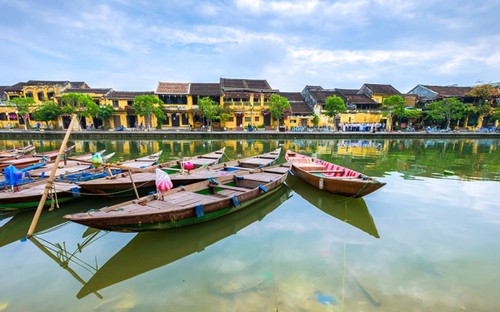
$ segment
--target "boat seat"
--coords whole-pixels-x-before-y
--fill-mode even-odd
[[[305,171],[320,171],[325,169],[326,168],[322,165],[314,163],[308,163],[294,162],[293,165],[294,166],[299,168]]]
[[[230,190],[241,192],[245,192],[250,190],[251,189],[239,187],[233,186],[224,185],[220,184],[210,184],[209,187],[214,188],[218,188]]]

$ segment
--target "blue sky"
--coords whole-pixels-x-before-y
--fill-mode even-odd
[[[365,83],[391,84],[401,92],[407,92],[417,84],[470,86],[483,82],[500,81],[500,0],[464,0],[351,0],[333,1],[307,0],[268,1],[262,0],[208,1],[76,0],[72,1],[0,0],[0,85],[9,85],[28,80],[61,80],[84,81],[94,88],[111,88],[122,91],[154,91],[159,81],[174,82],[218,82],[220,77],[233,78],[266,79],[273,88],[283,91],[301,91],[305,85],[320,85],[326,88],[359,88]]]

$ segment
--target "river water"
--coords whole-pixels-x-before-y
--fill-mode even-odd
[[[64,221],[62,214],[98,208],[124,199],[105,199],[89,196],[63,204],[56,211],[43,211],[34,236],[28,240],[24,239],[33,216],[33,211],[0,215],[0,260],[1,266],[0,311],[320,311],[496,311],[500,305],[500,146],[500,140],[387,140],[201,141],[74,141],[76,154],[104,150],[116,153],[110,161],[129,159],[163,150],[162,161],[204,153],[226,146],[226,159],[250,156],[280,147],[315,156],[362,172],[388,184],[362,199],[353,199],[324,193],[306,185],[294,177],[289,177],[286,186],[251,210],[243,211],[205,224],[177,229],[137,234],[99,231]],[[28,143],[36,145],[39,152],[57,149],[61,141],[0,142],[0,149]]]

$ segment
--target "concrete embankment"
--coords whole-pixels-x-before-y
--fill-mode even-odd
[[[455,139],[462,138],[485,139],[500,139],[500,133],[466,132],[378,132],[374,133],[362,132],[288,132],[266,131],[254,131],[250,132],[240,131],[214,131],[210,132],[192,131],[162,131],[155,130],[153,131],[74,131],[70,134],[72,139],[81,140],[129,140],[133,139],[168,140],[206,140],[229,139],[258,139],[262,140],[283,139],[289,140],[298,139],[316,139],[320,140],[337,139],[391,139],[395,138],[402,139]],[[0,131],[0,140],[55,140],[62,139],[67,131]]]

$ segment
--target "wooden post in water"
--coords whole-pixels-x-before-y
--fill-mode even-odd
[[[62,155],[66,147],[67,142],[69,139],[75,120],[77,120],[76,115],[74,115],[71,121],[64,138],[57,156],[50,176],[45,187],[45,190],[41,199],[38,206],[29,229],[27,234],[27,238],[30,238],[33,234],[42,211],[49,192],[52,187],[56,172]]]

